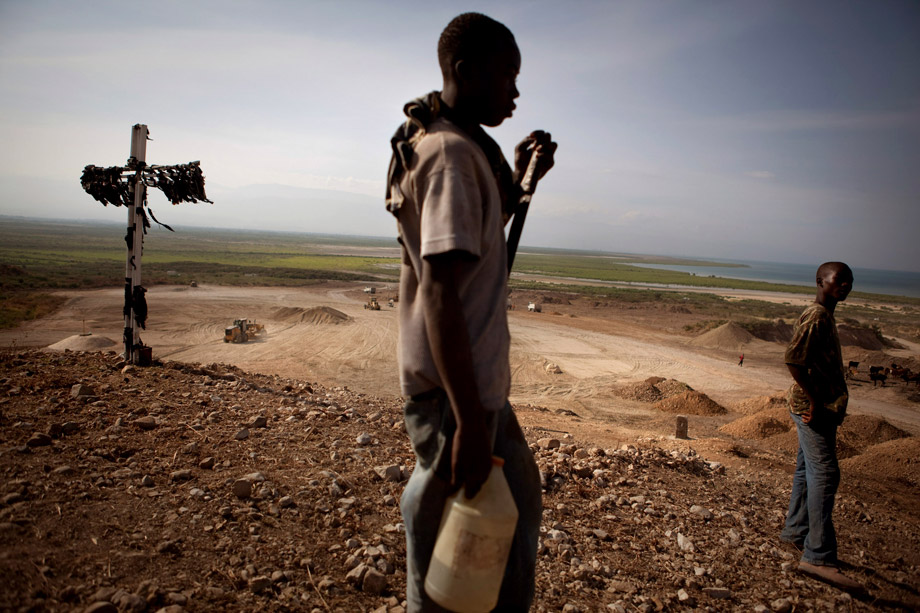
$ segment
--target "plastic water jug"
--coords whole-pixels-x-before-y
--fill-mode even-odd
[[[476,613],[492,611],[497,602],[518,517],[518,512],[503,472],[504,459],[493,456],[491,473],[479,492],[471,499],[466,499],[463,488],[447,500],[425,582],[425,591],[438,605],[458,613]]]

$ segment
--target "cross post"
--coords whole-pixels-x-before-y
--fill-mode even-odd
[[[147,165],[146,160],[146,143],[150,134],[145,124],[136,124],[132,128],[130,157],[124,167],[101,168],[91,165],[85,167],[81,180],[84,190],[104,205],[125,206],[128,211],[127,229],[125,239],[127,250],[124,283],[124,356],[127,363],[141,365],[150,365],[153,349],[143,344],[138,330],[145,327],[147,315],[146,290],[141,284],[141,264],[144,235],[150,224],[148,217],[172,232],[168,225],[159,222],[147,205],[147,186],[155,187],[161,190],[174,205],[180,202],[211,202],[205,195],[204,178],[198,162],[168,166]]]
[[[141,259],[143,247],[143,208],[146,197],[146,189],[141,172],[136,172],[135,176],[129,179],[128,188],[134,206],[128,206],[128,221],[126,237],[127,249],[125,280],[125,305],[124,312],[125,318],[124,341],[126,362],[137,365],[148,361],[140,356],[143,345],[139,333],[139,326],[135,317],[134,296],[137,288],[141,287]],[[131,147],[128,168],[142,166],[146,161],[146,143],[148,135],[147,125],[135,124],[132,129]]]

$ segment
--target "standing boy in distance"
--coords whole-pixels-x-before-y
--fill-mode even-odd
[[[828,262],[820,266],[816,275],[817,288],[815,302],[806,308],[795,325],[793,337],[785,352],[785,362],[794,380],[788,395],[792,416],[797,428],[799,446],[791,496],[785,526],[779,538],[803,551],[798,570],[803,573],[847,591],[860,591],[863,587],[838,569],[837,541],[832,519],[832,513],[840,477],[836,448],[837,429],[845,417],[848,395],[841,349],[834,314],[837,304],[846,299],[853,286],[853,272],[843,262]]]
[[[406,425],[418,462],[401,499],[407,542],[407,597],[409,612],[444,610],[428,597],[423,586],[446,498],[460,487],[472,498],[490,474],[492,454],[505,458],[504,471],[520,514],[496,610],[527,611],[533,599],[537,537],[542,510],[539,476],[533,456],[507,400],[510,388],[509,337],[507,321],[507,254],[503,229],[521,194],[520,182],[532,154],[538,156],[537,178],[552,167],[555,146],[548,133],[534,132],[516,148],[515,169],[510,168],[497,145],[480,126],[496,127],[513,114],[518,93],[515,83],[522,59],[512,34],[505,26],[479,13],[466,13],[452,20],[439,37],[438,54],[444,88],[405,105],[407,120],[392,139],[393,153],[388,180],[387,207],[397,217],[403,252],[400,282],[399,359]]]

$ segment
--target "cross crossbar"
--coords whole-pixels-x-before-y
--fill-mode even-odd
[[[161,190],[170,202],[175,205],[181,202],[213,202],[207,198],[204,187],[204,178],[199,161],[169,166],[146,165],[146,143],[149,138],[147,125],[137,124],[132,127],[131,153],[126,165],[105,168],[89,165],[85,166],[81,179],[82,188],[96,200],[104,205],[125,206],[128,211],[128,224],[125,239],[127,250],[125,277],[124,334],[125,360],[130,364],[149,365],[153,351],[140,340],[139,329],[146,329],[147,307],[145,296],[146,289],[141,285],[141,259],[144,235],[150,226],[148,214],[153,221],[173,232],[171,227],[158,221],[147,205],[146,188],[151,187]]]

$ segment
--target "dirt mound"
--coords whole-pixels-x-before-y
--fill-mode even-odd
[[[889,441],[909,437],[909,433],[894,426],[882,418],[869,415],[848,415],[838,431],[838,440],[855,449],[860,453],[872,446]]]
[[[661,411],[674,414],[703,415],[718,415],[727,413],[726,409],[711,399],[706,395],[700,392],[690,390],[684,392],[657,402],[654,406]]]
[[[660,391],[662,398],[666,399],[690,391],[694,391],[689,385],[675,379],[666,379],[655,384],[656,388]]]
[[[305,310],[300,307],[279,307],[273,310],[271,319],[282,322],[289,322],[291,323],[299,321]]]
[[[764,441],[771,450],[786,452],[794,457],[798,453],[798,437],[796,428],[792,427],[789,431],[767,437]],[[848,444],[845,440],[838,438],[836,448],[837,455],[838,459],[850,458],[859,455],[861,451]]]
[[[280,307],[276,309],[273,314],[273,319],[280,321],[291,323],[296,323],[301,322],[313,324],[337,324],[344,323],[351,320],[349,316],[333,308],[325,306],[320,306],[307,309],[299,307]]]
[[[794,427],[787,431],[767,437],[764,441],[770,449],[777,451],[785,452],[794,456],[797,452],[798,448],[798,440],[796,428]]]
[[[737,403],[732,407],[734,411],[746,415],[753,415],[769,409],[781,407],[788,412],[788,406],[785,392],[779,392],[772,395],[766,395],[751,397],[743,400]]]
[[[734,322],[728,322],[689,341],[690,345],[721,349],[737,349],[753,340],[755,337],[746,330]]]
[[[880,350],[884,348],[884,345],[874,330],[866,328],[853,326],[846,324],[838,324],[838,334],[840,339],[841,345],[848,346],[856,346],[864,349],[873,350]]]
[[[787,432],[794,427],[794,423],[789,415],[788,409],[784,406],[776,406],[761,411],[752,415],[748,415],[720,427],[720,431],[730,435],[742,438],[761,440],[779,434]]]
[[[635,383],[616,386],[611,390],[614,395],[624,399],[651,403],[661,400],[662,394],[654,384],[647,380]]]
[[[643,381],[617,386],[610,391],[618,397],[630,400],[652,403],[678,395],[689,391],[693,391],[691,387],[684,383],[674,379],[666,379],[662,377],[652,376]]]
[[[870,453],[877,446],[895,440],[901,440],[912,437],[906,432],[892,425],[884,419],[868,415],[848,415],[838,430],[837,445],[837,455],[840,460]],[[798,442],[796,429],[792,425],[791,418],[786,418],[790,420],[790,430],[766,438],[770,448],[793,454],[797,452]],[[735,436],[745,436],[729,431],[729,427],[748,418],[744,418],[719,429]]]
[[[749,325],[748,329],[755,337],[765,341],[787,343],[792,339],[793,333],[793,326],[780,319],[767,322],[757,322]]]
[[[876,480],[882,477],[904,482],[914,487],[920,486],[920,441],[915,437],[908,437],[889,441],[870,447],[862,454],[845,460],[841,463],[842,469],[848,474],[855,474],[867,479]]]
[[[89,334],[87,335],[73,335],[49,346],[45,349],[53,351],[63,351],[67,350],[76,351],[99,351],[109,349],[116,345],[116,342],[107,337],[98,335]]]

